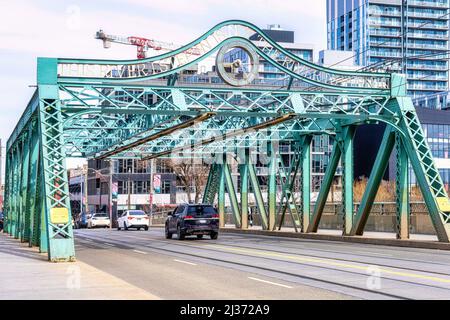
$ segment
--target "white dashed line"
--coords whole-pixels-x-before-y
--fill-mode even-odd
[[[103,243],[103,244],[108,246],[115,247],[115,245],[113,244],[107,243]]]
[[[182,263],[190,265],[196,266],[197,264],[181,260],[175,259],[173,260],[180,263]]]
[[[145,254],[146,256],[147,253],[142,251],[136,250],[132,250],[135,252],[141,254]]]
[[[252,280],[261,282],[273,285],[282,287],[292,289],[293,287],[282,284],[277,283],[273,282],[260,279],[252,277],[249,277],[247,278]]]

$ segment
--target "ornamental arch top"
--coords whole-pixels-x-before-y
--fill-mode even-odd
[[[53,261],[69,261],[75,259],[67,174],[65,164],[66,157],[108,158],[113,157],[131,157],[145,159],[177,155],[186,152],[197,157],[213,155],[225,160],[212,163],[203,201],[211,203],[217,200],[222,225],[224,221],[225,197],[228,193],[236,226],[245,228],[248,205],[248,192],[253,192],[263,228],[273,230],[280,227],[288,212],[296,230],[302,232],[316,232],[339,161],[343,168],[343,197],[344,235],[361,235],[392,151],[395,146],[397,158],[397,178],[396,182],[398,238],[409,237],[408,166],[412,166],[440,242],[450,240],[450,204],[411,100],[406,94],[406,81],[404,75],[340,70],[323,67],[302,59],[275,43],[257,27],[245,21],[232,20],[220,23],[199,38],[176,50],[145,59],[124,61],[56,58],[37,58],[37,89],[7,142],[5,209],[5,232],[40,248]],[[357,126],[366,123],[385,123],[386,129],[361,204],[355,213],[353,205],[353,137]],[[310,150],[312,136],[326,133],[334,137],[333,151],[314,208],[310,203]],[[270,161],[268,165],[268,197],[264,201],[251,157],[257,142],[266,143]],[[215,57],[221,81],[204,83],[187,71],[205,59]],[[240,198],[236,193],[231,177],[230,168],[223,154],[240,154]],[[289,143],[294,153],[291,165],[286,167],[274,147],[276,140]],[[284,76],[271,82],[258,78],[259,61],[269,64]],[[300,180],[301,200],[293,198],[294,179]],[[245,52],[247,59],[235,59],[228,53],[234,50]],[[277,183],[281,190],[281,199],[277,201]],[[188,54],[194,50],[200,55]]]

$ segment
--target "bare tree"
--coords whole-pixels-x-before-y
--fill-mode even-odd
[[[202,163],[196,163],[192,161],[192,162],[185,159],[180,160],[170,159],[167,164],[173,171],[179,181],[186,191],[187,193],[188,201],[192,203],[192,196],[190,191],[194,188],[195,190],[195,203],[199,203],[201,197],[205,186],[206,185],[209,172],[209,166]]]

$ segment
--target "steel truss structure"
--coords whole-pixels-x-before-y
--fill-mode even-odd
[[[450,235],[450,204],[411,100],[406,95],[406,83],[403,75],[335,70],[316,65],[293,55],[274,42],[258,28],[247,22],[235,20],[221,23],[190,44],[168,53],[140,60],[118,61],[38,58],[37,89],[7,143],[5,218],[5,232],[47,253],[50,261],[70,261],[75,259],[67,174],[65,164],[66,157],[84,157],[91,158],[124,157],[146,159],[167,156],[178,158],[209,159],[211,168],[204,195],[204,202],[213,204],[217,200],[222,225],[224,225],[225,200],[228,195],[236,227],[248,228],[249,192],[253,193],[263,227],[268,230],[280,229],[288,215],[298,232],[316,232],[338,164],[343,165],[343,235],[353,236],[362,234],[390,155],[395,146],[398,166],[396,186],[398,223],[398,238],[404,239],[409,237],[408,186],[408,165],[412,166],[440,241],[448,242]],[[252,48],[261,58],[285,75],[282,87],[256,80],[238,87],[223,83],[207,85],[185,81],[182,71],[216,54],[221,48],[237,44]],[[386,124],[386,130],[360,207],[353,213],[353,139],[356,127],[366,123]],[[312,136],[324,134],[334,136],[333,150],[315,206],[310,204],[310,152]],[[261,190],[254,159],[256,154],[268,156],[268,190],[266,198]],[[279,142],[289,143],[295,152],[290,166],[285,166],[276,146]],[[240,175],[238,195],[229,167],[237,161]],[[294,191],[295,180],[301,181],[299,200]],[[277,190],[281,190],[281,200],[277,201]],[[201,55],[189,55],[193,49]]]

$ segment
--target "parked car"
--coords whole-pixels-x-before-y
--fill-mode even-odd
[[[94,213],[88,218],[87,223],[87,228],[103,227],[103,228],[111,226],[110,225],[110,220],[109,216],[105,213]]]
[[[127,210],[118,218],[117,223],[118,223],[117,227],[117,231],[122,229],[127,230],[130,228],[137,228],[135,229],[139,230],[142,228],[147,231],[149,227],[149,217],[144,211],[140,210]]]
[[[167,239],[171,239],[173,234],[176,233],[179,240],[183,240],[185,236],[196,235],[200,240],[205,235],[209,235],[212,240],[218,239],[219,223],[219,216],[216,209],[212,205],[200,204],[182,204],[177,207],[168,217],[165,223],[165,235]]]
[[[87,228],[88,220],[88,215],[83,212],[76,215],[74,227],[76,229]]]

